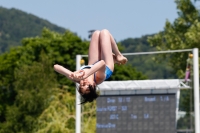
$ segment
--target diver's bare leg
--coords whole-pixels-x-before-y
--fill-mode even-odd
[[[89,55],[88,59],[89,57],[88,64],[91,65],[100,60],[101,60],[100,56],[100,52],[101,50],[99,44],[99,37],[100,31],[95,31],[92,36],[90,43],[88,57]]]

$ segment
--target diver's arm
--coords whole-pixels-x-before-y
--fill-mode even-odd
[[[54,69],[59,73],[64,75],[69,79],[73,81],[78,82],[81,80],[85,79],[91,75],[98,71],[99,74],[97,75],[102,75],[103,79],[105,76],[105,66],[106,66],[104,61],[102,60],[98,62],[93,65],[94,66],[89,69],[80,70],[73,72],[72,72],[69,70],[59,65],[54,65]]]
[[[105,75],[105,68],[106,66],[105,61],[101,60],[102,61],[99,61],[93,65],[94,66],[89,69],[84,70],[83,80],[84,79],[88,77],[98,71],[98,73],[103,73],[101,74]]]
[[[79,83],[80,80],[76,78],[75,80],[73,77],[70,76],[74,73],[60,65],[56,64],[55,66],[54,64],[54,70],[59,73],[65,76],[69,79],[75,82]]]

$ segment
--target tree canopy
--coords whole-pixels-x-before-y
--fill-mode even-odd
[[[156,47],[158,51],[159,50],[172,50],[185,49],[200,48],[200,44],[199,46],[200,41],[199,36],[200,32],[200,17],[199,12],[190,0],[174,0],[177,4],[178,13],[179,17],[172,23],[168,21],[166,21],[165,26],[163,31],[157,34],[152,37],[149,37],[149,41],[151,45]],[[185,72],[186,64],[186,60],[188,57],[188,53],[176,53],[172,55],[171,56],[171,60],[170,58],[171,65],[180,77],[183,77]]]
[[[76,34],[66,29],[63,33],[53,32],[51,28],[44,28],[41,34],[39,33],[32,35],[33,31],[28,36],[22,36],[18,35],[16,38],[21,40],[20,44],[0,55],[0,133],[4,133],[6,132],[13,133],[17,132],[24,133],[35,132],[40,133],[53,132],[66,132],[73,133],[75,129],[75,87],[74,83],[63,76],[53,71],[53,64],[59,64],[73,71],[75,70],[76,56],[78,54],[87,54],[89,45],[89,41],[80,39]],[[164,50],[185,49],[197,47],[198,49],[200,47],[199,42],[200,29],[199,18],[199,13],[190,0],[176,0],[179,17],[171,24],[168,20],[165,25],[164,31],[157,34],[142,37],[141,39],[127,39],[118,44],[120,48],[123,46],[125,47],[123,52],[136,52],[152,50]],[[116,66],[113,74],[110,80],[133,80],[145,79],[150,77],[165,76],[169,78],[175,76],[168,73],[173,69],[179,77],[183,78],[185,73],[186,61],[188,57],[188,53],[175,53],[166,58],[169,64],[163,63],[158,64],[160,68],[167,68],[167,71],[155,67],[155,62],[163,61],[162,57],[157,58],[153,57],[148,58],[144,57],[139,58],[135,57],[129,59],[130,63],[124,66]],[[83,112],[82,114],[84,123],[82,130],[86,133],[95,133],[95,102],[82,106]],[[188,106],[191,100],[190,91],[181,92],[180,110],[190,112],[193,105]],[[3,43],[3,38],[7,38],[7,42],[13,36],[10,32],[11,25],[4,30],[1,30],[0,37],[3,45],[0,45],[1,51],[3,46],[4,52],[7,44],[13,46],[12,42]],[[187,127],[187,123],[181,123],[182,119],[177,124],[181,127]],[[32,22],[42,23],[33,16]],[[14,12],[11,15],[16,16],[15,9],[10,10]],[[10,17],[3,14],[0,18]],[[187,115],[183,122],[187,121],[189,117]],[[5,23],[1,21],[0,26],[4,25],[6,27]],[[19,21],[17,17],[15,21]],[[152,47],[148,47],[150,43]],[[3,12],[0,9],[0,14]],[[146,41],[149,36],[148,42]],[[154,58],[153,62],[150,61]],[[36,26],[28,25],[32,27]]]
[[[198,10],[192,2],[193,1],[187,0],[174,0],[177,4],[178,13],[179,17],[172,23],[168,21],[166,21],[164,29],[165,30],[153,36],[154,37],[149,37],[149,41],[151,45],[156,47],[158,51],[159,50],[176,50],[185,49],[200,48],[200,36],[199,38],[200,32],[200,15]],[[189,90],[182,90],[181,92],[179,108],[180,111],[187,111],[186,115],[178,120],[178,128],[185,129],[192,129],[194,125],[192,124],[194,120],[194,118],[195,117],[191,116],[191,113],[194,109],[193,98],[194,100],[193,93],[193,89]],[[185,77],[186,66],[189,53],[181,52],[183,53],[174,53],[170,55],[170,60],[169,59],[170,64],[176,72],[179,78],[182,79]],[[191,76],[191,81],[193,82],[192,72],[192,68],[190,68]],[[164,59],[169,57],[168,55],[163,55]]]
[[[22,41],[22,45],[14,48],[0,55],[0,107],[0,133],[9,132],[9,133],[20,132],[24,133],[33,132],[43,133],[50,132],[74,132],[75,114],[75,84],[64,76],[54,72],[53,67],[54,64],[59,64],[75,72],[76,55],[79,54],[85,55],[88,51],[89,45],[89,41],[82,40],[73,33],[67,30],[62,34],[51,31],[46,28],[44,28],[40,37],[36,37],[24,38]],[[140,79],[144,79],[146,78],[142,73],[137,71],[129,65],[123,66],[116,67],[115,71],[111,79],[117,80]],[[84,105],[84,109],[83,116],[88,116],[91,121],[95,122],[95,104],[93,103]],[[90,129],[93,133],[96,128],[90,128],[87,123],[84,129],[86,131]],[[89,121],[84,118],[86,123]],[[93,109],[91,112],[91,106],[92,105]]]

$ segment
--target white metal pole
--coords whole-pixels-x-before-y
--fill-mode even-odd
[[[200,133],[200,127],[199,129],[200,123],[199,118],[200,120],[199,111],[199,61],[198,52],[198,48],[194,48],[193,51],[193,76],[194,82],[193,80],[194,84],[194,108],[195,118],[194,116],[195,120],[195,133]]]
[[[177,99],[176,104],[176,123],[175,124],[177,129],[178,116],[179,108],[180,92],[180,89],[178,89],[176,93],[176,101]]]
[[[80,99],[80,95],[78,91],[77,90],[76,88],[76,133],[81,133],[81,105],[78,105],[81,103]],[[79,70],[81,66],[80,62],[81,60],[81,55],[76,55],[76,70]]]

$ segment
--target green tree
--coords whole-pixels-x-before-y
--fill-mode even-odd
[[[199,23],[200,18],[198,10],[195,7],[190,0],[174,0],[177,4],[178,14],[179,16],[172,24],[168,21],[167,20],[164,29],[164,31],[157,34],[152,37],[149,37],[149,41],[151,45],[156,47],[158,51],[159,50],[168,50],[187,49],[191,49],[195,47],[200,48],[200,40],[198,36],[200,33],[200,21]],[[184,76],[186,65],[186,60],[188,57],[188,53],[175,53],[171,55],[170,56],[170,62],[174,69],[177,73],[179,77],[183,78]]]
[[[41,37],[31,38],[27,38],[22,41],[23,46],[15,48],[8,52],[0,56],[1,65],[0,66],[0,75],[1,73],[0,82],[1,91],[0,100],[0,113],[1,117],[0,130],[2,132],[18,132],[16,131],[25,132],[31,132],[34,128],[35,123],[37,123],[37,118],[49,104],[48,102],[49,92],[52,88],[54,88],[60,84],[62,89],[62,85],[68,85],[67,90],[70,94],[74,94],[74,83],[68,80],[63,76],[58,75],[57,79],[53,70],[53,64],[58,63],[73,70],[75,69],[75,59],[76,53],[83,53],[87,50],[88,42],[84,42],[80,41],[82,40],[68,30],[65,34],[61,34],[49,31],[48,29],[44,29]],[[84,47],[80,47],[81,44]]]
[[[63,89],[53,88],[55,89],[52,89],[53,93],[51,96],[51,102],[48,108],[45,109],[39,117],[37,121],[36,127],[34,131],[36,133],[48,133],[46,132],[53,133],[61,133],[65,132],[70,133],[74,133],[75,131],[75,97],[66,91],[64,87]]]
[[[155,47],[159,50],[170,50],[185,49],[200,48],[200,41],[199,37],[200,33],[200,15],[198,11],[191,1],[189,0],[174,0],[177,4],[178,13],[179,17],[171,24],[168,20],[165,25],[164,31],[157,34],[152,37],[149,37],[149,41],[152,46],[157,46]],[[178,128],[185,128],[189,127],[184,125],[187,120],[189,117],[188,116],[193,109],[193,90],[182,90],[181,93],[180,100],[179,109],[187,112],[187,116],[178,121]],[[188,58],[188,53],[181,52],[183,53],[174,53],[170,55],[170,64],[179,77],[180,78],[184,78],[185,74],[186,66],[186,61]],[[169,58],[169,56],[165,55],[163,56]],[[184,118],[184,122],[180,123]]]
[[[157,58],[157,60],[155,60],[155,57],[159,57],[158,56],[154,54],[155,55],[135,55],[127,56],[129,61],[128,63],[132,65],[138,71],[142,72],[142,74],[147,76],[148,79],[170,79],[175,78],[177,77],[172,68],[169,64],[169,59],[165,60],[162,59],[164,58]],[[147,52],[154,51],[157,49],[153,46],[150,46],[150,45],[147,40],[148,38],[149,37],[154,35],[145,35],[147,36],[143,36],[140,38],[130,38],[126,39],[121,42],[121,45],[125,47],[123,51],[125,53],[130,53],[143,52]]]
[[[141,72],[135,71],[137,70],[130,65],[123,66],[123,65],[121,66],[115,66],[115,69],[113,74],[109,80],[109,81],[113,81],[114,79],[114,81],[127,80],[138,80],[147,79],[146,75],[145,77]]]
[[[0,129],[0,132],[5,133],[3,132],[8,132],[12,133],[17,132],[23,132],[25,133],[32,132],[35,127],[35,123],[37,122],[37,117],[42,113],[44,109],[48,107],[48,103],[50,102],[51,90],[51,88],[55,88],[56,83],[55,76],[52,69],[50,64],[52,64],[49,59],[44,56],[43,56],[41,61],[39,62],[34,62],[31,66],[27,65],[23,65],[15,69],[15,78],[17,79],[14,83],[14,90],[16,94],[15,98],[12,105],[11,106],[7,106],[6,116],[6,120],[3,124],[3,128]]]
[[[67,30],[64,34],[53,32],[45,28],[42,33],[41,37],[29,38],[24,38],[22,41],[22,46],[14,48],[0,56],[0,93],[0,133],[10,132],[9,133],[19,132],[23,133],[36,132],[40,133],[49,132],[74,132],[75,128],[75,84],[71,81],[66,79],[66,77],[53,71],[53,64],[59,64],[73,71],[75,70],[76,56],[78,54],[86,54],[89,46],[89,41],[83,41],[73,33]],[[115,71],[116,75],[112,75],[114,80],[141,79],[146,78],[129,65],[121,67],[116,67]],[[86,122],[95,122],[95,103],[83,105],[84,111],[83,113],[85,124],[82,132],[94,132],[95,128],[90,128],[90,124]]]

